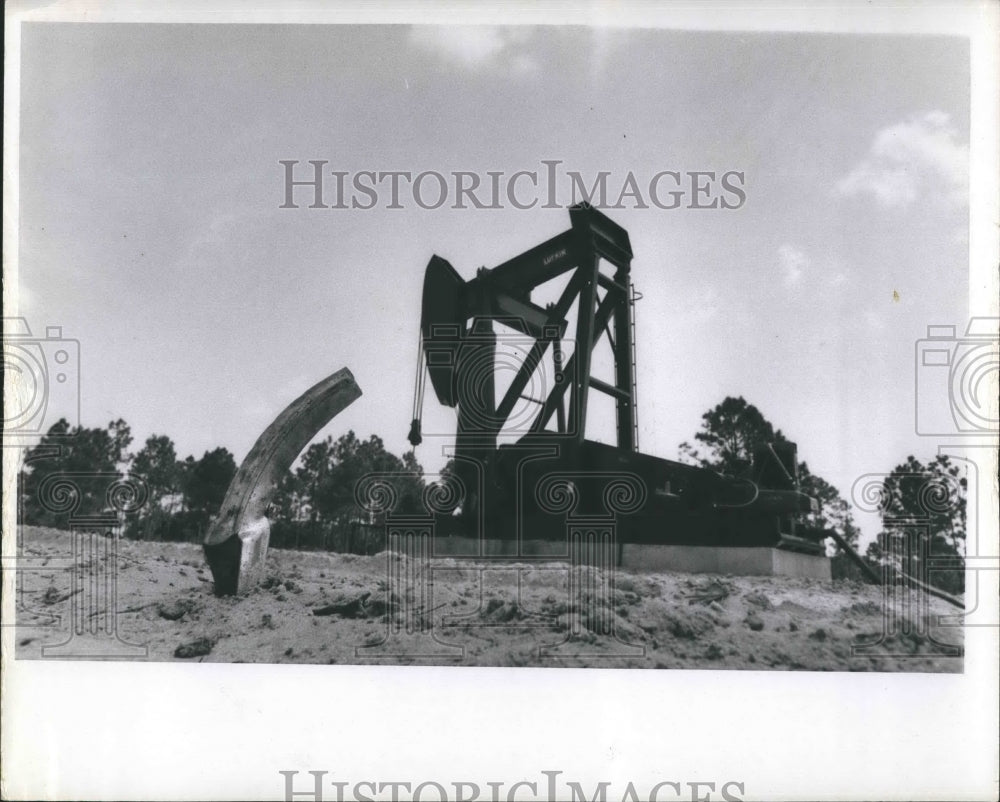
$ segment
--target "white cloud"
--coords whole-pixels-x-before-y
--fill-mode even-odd
[[[793,286],[799,283],[805,270],[810,266],[811,262],[804,252],[792,245],[787,243],[780,246],[778,250],[779,261],[784,273],[784,278],[786,286]]]
[[[524,46],[531,36],[531,30],[520,27],[475,26],[447,25],[443,26],[417,26],[411,27],[410,38],[411,43],[432,53],[442,59],[468,68],[477,69],[498,64],[519,73],[532,72],[537,66],[533,57],[526,52]]]
[[[917,200],[920,195],[938,194],[951,201],[960,203],[967,200],[968,182],[968,145],[959,141],[957,132],[946,112],[932,111],[877,131],[867,156],[835,185],[836,193],[844,196],[871,195],[885,208],[905,208]]]

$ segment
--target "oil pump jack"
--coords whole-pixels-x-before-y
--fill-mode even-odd
[[[459,516],[440,504],[436,532],[504,539],[558,539],[565,536],[567,509],[538,491],[558,477],[561,495],[573,497],[573,515],[601,515],[610,480],[628,477],[633,498],[617,521],[618,543],[720,546],[770,546],[820,555],[827,533],[852,555],[854,551],[835,532],[808,525],[808,515],[818,510],[817,502],[798,490],[796,446],[788,442],[763,444],[755,450],[750,476],[728,478],[713,471],[641,453],[637,443],[633,289],[630,278],[632,251],[627,232],[599,211],[584,205],[570,208],[571,229],[492,269],[482,268],[466,282],[446,260],[434,255],[424,273],[421,342],[410,443],[420,444],[424,379],[428,374],[438,400],[459,413],[454,448],[456,488],[441,495],[460,499]],[[313,386],[287,406],[260,436],[241,465],[203,542],[217,595],[244,594],[255,588],[263,576],[270,532],[269,509],[279,483],[303,448],[329,421],[362,395],[349,369],[343,368]],[[586,438],[591,390],[614,399],[615,446]],[[613,376],[597,378],[595,352],[606,343],[610,348]],[[532,293],[547,285],[559,289],[557,300],[545,306],[532,302]],[[497,373],[514,372],[506,388],[497,388]],[[566,339],[573,316],[576,324],[571,340]]]
[[[457,409],[457,430],[454,444],[455,476],[463,490],[457,515],[442,517],[440,530],[497,538],[558,538],[566,531],[561,515],[540,502],[535,489],[547,476],[565,475],[584,510],[599,501],[598,478],[625,472],[642,485],[642,505],[618,521],[619,542],[724,546],[770,546],[821,555],[825,531],[809,526],[808,517],[819,509],[816,501],[799,490],[795,443],[764,443],[755,451],[750,476],[734,477],[639,452],[637,440],[634,322],[635,291],[629,278],[633,250],[626,230],[589,205],[571,207],[569,230],[491,269],[480,268],[474,278],[465,281],[449,262],[435,254],[426,267],[423,286],[421,340],[410,441],[415,446],[422,441],[421,416],[425,378],[428,374],[438,402]],[[591,390],[614,399],[614,446],[586,438]],[[595,350],[606,342],[613,359],[613,378],[593,376]],[[546,285],[561,286],[557,300],[544,306],[532,302],[532,293]],[[496,386],[499,372],[514,374],[506,388]],[[575,330],[569,341],[570,316],[575,317]]]

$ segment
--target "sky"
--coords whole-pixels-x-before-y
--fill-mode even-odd
[[[564,208],[490,209],[422,208],[408,197],[400,209],[367,209],[309,208],[310,193],[296,189],[299,208],[285,208],[284,160],[297,160],[305,178],[309,160],[325,160],[330,171],[463,171],[544,172],[543,159],[592,180],[606,170],[613,197],[630,172],[642,188],[661,171],[742,172],[745,201],[736,209],[638,208],[632,203],[605,212],[629,232],[633,250],[632,279],[644,296],[636,308],[638,411],[642,451],[669,458],[700,428],[701,415],[729,395],[742,395],[799,446],[799,457],[848,497],[857,477],[936,454],[937,441],[917,434],[916,401],[940,411],[947,395],[916,398],[916,347],[930,325],[955,325],[961,335],[968,319],[969,42],[958,37],[716,32],[560,27],[279,26],[29,23],[22,26],[19,309],[37,337],[52,325],[80,344],[80,424],[99,427],[120,416],[132,426],[136,450],[149,434],[169,434],[181,457],[225,445],[240,460],[276,414],[303,391],[340,367],[350,367],[365,394],[319,435],[378,434],[397,455],[408,448],[423,269],[433,253],[446,257],[466,279],[569,228]],[[456,417],[428,392],[423,425],[430,432],[453,432]],[[441,439],[431,439],[416,454],[430,472],[443,464]],[[75,401],[53,395],[49,418],[75,414]],[[878,523],[859,518],[868,535]]]

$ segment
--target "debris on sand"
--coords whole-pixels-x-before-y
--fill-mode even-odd
[[[711,642],[705,651],[705,657],[710,660],[716,660],[721,659],[724,655],[723,651],[719,645]]]
[[[208,655],[214,646],[214,641],[206,637],[202,637],[192,641],[178,646],[174,652],[174,656],[178,658],[193,658]]]
[[[49,586],[42,597],[42,602],[46,605],[53,605],[65,601],[74,595],[81,592],[81,588],[70,592],[61,592],[54,586]]]
[[[518,620],[524,617],[516,601],[506,602],[498,598],[493,598],[488,601],[485,611],[484,616],[499,623],[506,623],[514,620]]]
[[[193,600],[189,599],[182,599],[169,602],[160,602],[156,607],[160,617],[170,621],[179,620],[192,611],[196,606]]]
[[[745,622],[751,631],[762,631],[764,628],[764,622],[756,612],[750,611],[747,615]]]
[[[676,638],[689,639],[697,639],[710,632],[714,629],[715,623],[708,613],[699,611],[697,614],[685,615],[678,613],[671,613],[666,616],[664,622],[666,630]]]
[[[745,594],[742,599],[749,604],[762,610],[769,610],[773,609],[773,605],[769,598],[762,592],[758,590]]]
[[[367,599],[364,604],[364,612],[368,617],[377,618],[387,614],[391,607],[398,605],[399,600],[395,593],[390,594],[390,600],[388,604],[385,598],[385,593],[381,593],[378,597]]]
[[[718,602],[723,600],[729,596],[731,592],[730,586],[719,580],[714,580],[700,587],[696,587],[694,593],[686,595],[689,604],[701,603],[707,605],[713,602]]]
[[[313,615],[320,616],[338,615],[347,618],[355,618],[365,616],[364,603],[371,595],[370,590],[361,593],[348,595],[322,607],[312,609]]]

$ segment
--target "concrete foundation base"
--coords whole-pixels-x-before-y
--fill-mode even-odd
[[[764,547],[720,547],[624,544],[620,567],[640,571],[668,570],[689,573],[712,573],[742,575],[779,575],[831,580],[830,558]]]
[[[523,540],[518,551],[518,542],[510,540],[492,539],[480,540],[469,537],[435,537],[432,549],[432,556],[475,557],[479,556],[490,557],[526,557],[530,558],[549,557],[553,559],[569,559],[568,547],[565,541]]]
[[[686,573],[713,573],[739,575],[779,575],[829,580],[831,576],[830,561],[827,557],[809,555],[766,547],[721,547],[623,544],[619,546],[620,554],[619,567],[637,571],[676,571]],[[565,560],[569,559],[568,546],[565,541],[528,540],[521,542],[519,551],[516,541],[494,539],[479,541],[473,537],[435,537],[431,554],[437,557],[496,557]]]

